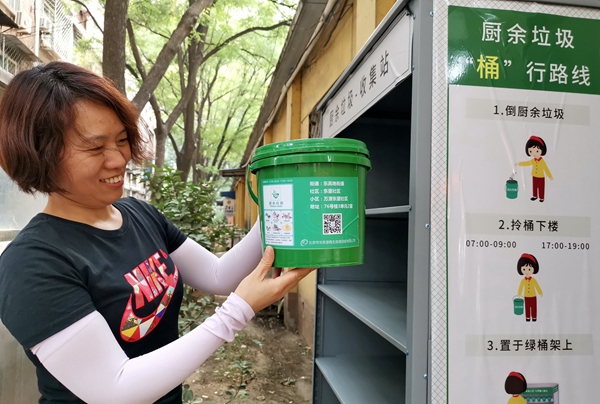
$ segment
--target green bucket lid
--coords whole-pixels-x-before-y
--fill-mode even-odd
[[[262,146],[256,149],[251,161],[251,164],[255,162],[266,158],[293,154],[323,152],[339,152],[359,154],[369,157],[369,152],[364,142],[355,139],[335,138],[310,138],[308,139],[303,139],[278,142]]]

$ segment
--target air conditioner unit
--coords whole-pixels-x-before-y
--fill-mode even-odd
[[[40,48],[46,50],[52,50],[53,48],[52,39],[52,35],[50,34],[42,34],[40,37]]]
[[[18,11],[16,14],[15,18],[15,22],[19,27],[16,31],[23,33],[27,33],[27,34],[31,33],[32,24],[32,20],[30,16],[22,11]]]
[[[51,32],[52,28],[52,21],[46,16],[42,16],[40,17],[39,26],[39,31],[43,33],[47,33]]]

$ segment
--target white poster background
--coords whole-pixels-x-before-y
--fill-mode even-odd
[[[511,370],[525,374],[528,383],[558,383],[560,403],[589,403],[598,401],[595,384],[600,380],[599,346],[600,332],[598,289],[600,285],[600,241],[596,227],[600,214],[596,173],[600,173],[600,96],[539,91],[463,86],[450,86],[448,101],[448,240],[458,240],[458,248],[448,248],[448,383],[449,403],[480,402],[505,403],[510,397],[504,390],[504,381]],[[537,297],[538,317],[536,322],[526,322],[524,315],[513,314],[513,301],[523,277],[517,273],[517,261],[523,252],[535,255],[541,268],[535,276],[544,294]],[[548,149],[544,158],[553,176],[552,180],[545,178],[545,202],[530,200],[532,193],[531,167],[515,167],[516,163],[532,159],[525,152],[525,145],[530,136],[542,137]],[[538,107],[548,105],[565,110],[565,119],[522,119],[494,114],[496,104],[502,112],[507,105]],[[558,231],[554,234],[536,223],[533,231],[511,229],[509,221],[541,218],[556,218]],[[561,340],[561,349],[544,351],[526,351],[523,345],[515,352],[514,341]],[[519,184],[517,199],[508,199],[505,184],[512,174]],[[510,340],[510,351],[502,351],[499,341]],[[568,242],[585,248],[568,250]],[[587,233],[581,226],[582,221],[591,223]],[[562,349],[568,339],[572,351]],[[559,236],[564,227],[566,236]]]
[[[520,1],[484,0],[433,0],[432,137],[431,180],[431,364],[429,401],[433,404],[451,404],[469,402],[507,403],[511,397],[504,390],[504,381],[510,371],[522,371],[530,383],[558,383],[560,403],[599,403],[595,393],[599,378],[597,308],[598,304],[598,219],[594,206],[597,196],[594,175],[598,170],[594,152],[599,150],[596,138],[600,135],[598,102],[586,96],[555,94],[528,92],[525,97],[514,90],[492,90],[481,88],[483,95],[464,88],[456,94],[448,85],[448,9],[449,5],[551,14],[580,18],[600,19],[600,9]],[[514,162],[524,161],[523,127],[507,121],[492,122],[469,115],[451,124],[450,114],[458,115],[454,103],[463,99],[483,97],[489,101],[511,99],[528,102],[531,96],[535,102],[563,102],[571,106],[578,99],[591,109],[589,126],[583,130],[563,130],[562,124],[545,126],[541,135],[549,149],[545,158],[554,177],[553,181],[546,179],[546,202],[529,202],[531,187],[530,167],[518,167],[519,197],[512,201],[506,198],[504,184],[512,170]],[[496,199],[501,206],[496,213],[511,217],[515,214],[563,217],[579,213],[588,218],[591,237],[583,241],[591,243],[589,252],[570,255],[563,250],[538,252],[541,268],[536,277],[545,294],[537,299],[539,319],[533,331],[522,317],[514,315],[511,299],[521,279],[516,270],[516,256],[527,248],[538,248],[542,240],[565,242],[564,237],[517,236],[507,231],[502,237],[495,228],[487,235],[481,229],[498,217],[488,216]],[[544,356],[511,354],[507,356],[481,356],[482,350],[467,349],[467,345],[481,345],[482,337],[519,338],[537,332],[552,338],[556,329],[563,336],[581,330],[583,345],[590,342],[586,337],[592,333],[594,355]],[[469,154],[475,147],[465,143],[462,156],[451,140],[450,126],[455,124],[467,131],[459,139],[482,143],[469,126],[476,124],[488,137],[482,152]],[[466,239],[485,240],[516,240],[518,244],[516,251],[484,248],[467,252]],[[476,166],[480,173],[467,175],[468,156],[492,158]],[[474,196],[464,192],[469,177],[474,175],[486,179],[476,184],[480,191]],[[582,150],[580,142],[569,143],[568,138],[590,140],[590,144]],[[450,160],[462,166],[457,173],[449,173]],[[481,219],[467,230],[467,216]],[[537,206],[551,202],[545,214]],[[579,208],[571,209],[569,203],[576,203]],[[530,211],[519,211],[528,204]],[[512,137],[520,133],[518,142]]]

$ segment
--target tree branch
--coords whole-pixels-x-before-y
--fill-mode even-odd
[[[169,36],[156,31],[144,24],[132,20],[132,22],[141,27],[147,30],[152,33],[161,37],[168,40],[169,38]],[[74,1],[76,0],[72,0]]]
[[[161,50],[157,58],[156,62],[148,73],[147,79],[146,79],[133,99],[133,103],[136,105],[137,109],[141,111],[149,99],[151,94],[168,68],[176,53],[180,45],[193,29],[200,13],[213,3],[213,0],[196,0],[186,11],[182,17],[178,25],[167,42]]]
[[[176,156],[176,164],[179,165],[180,165],[181,156],[181,152],[179,150],[176,142],[174,138],[171,133],[172,132],[167,132],[169,138],[172,144],[172,146]]]
[[[127,63],[126,62],[125,66],[130,73],[138,80],[140,80],[140,77],[134,67]]]
[[[103,35],[104,33],[104,32],[97,21],[92,14],[86,4],[79,0],[70,0],[80,5],[85,8],[94,23]]]
[[[266,27],[252,27],[244,30],[234,35],[227,39],[207,53],[205,55],[205,59],[207,59],[215,54],[221,50],[224,46],[240,37],[245,35],[251,32],[260,31],[268,31],[276,29],[282,26],[288,26],[291,24],[291,20],[286,20],[278,23],[274,25]]]

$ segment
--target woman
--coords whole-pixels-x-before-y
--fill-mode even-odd
[[[54,62],[19,73],[13,78],[0,102],[0,165],[23,192],[48,194],[47,206],[19,234],[0,257],[0,319],[23,347],[37,369],[40,403],[181,403],[181,383],[226,341],[231,341],[256,312],[278,300],[312,269],[298,269],[273,279],[264,278],[275,257],[272,248],[267,247],[261,260],[260,230],[257,224],[234,248],[219,259],[183,234],[150,204],[131,198],[121,199],[126,166],[129,161],[141,162],[146,158],[138,122],[139,114],[132,104],[105,79],[89,71],[64,62]],[[231,294],[213,316],[182,338],[178,338],[177,321],[183,286],[182,282],[211,294]]]
[[[528,140],[525,146],[525,153],[532,158],[531,160],[517,163],[518,166],[532,166],[532,194],[531,201],[535,201],[539,198],[539,202],[543,202],[545,197],[545,176],[547,175],[549,179],[553,179],[552,175],[545,161],[542,156],[546,155],[547,149],[546,144],[542,138],[535,136],[531,136]]]
[[[527,383],[522,373],[516,372],[510,372],[505,381],[505,389],[506,393],[510,394],[511,398],[508,400],[508,404],[527,404],[526,400],[520,395],[527,390]]]
[[[519,259],[517,265],[517,272],[524,277],[520,282],[517,295],[524,297],[526,322],[531,322],[529,321],[537,322],[537,294],[543,296],[542,290],[538,282],[532,275],[539,273],[539,264],[536,257],[527,253],[523,253]]]

